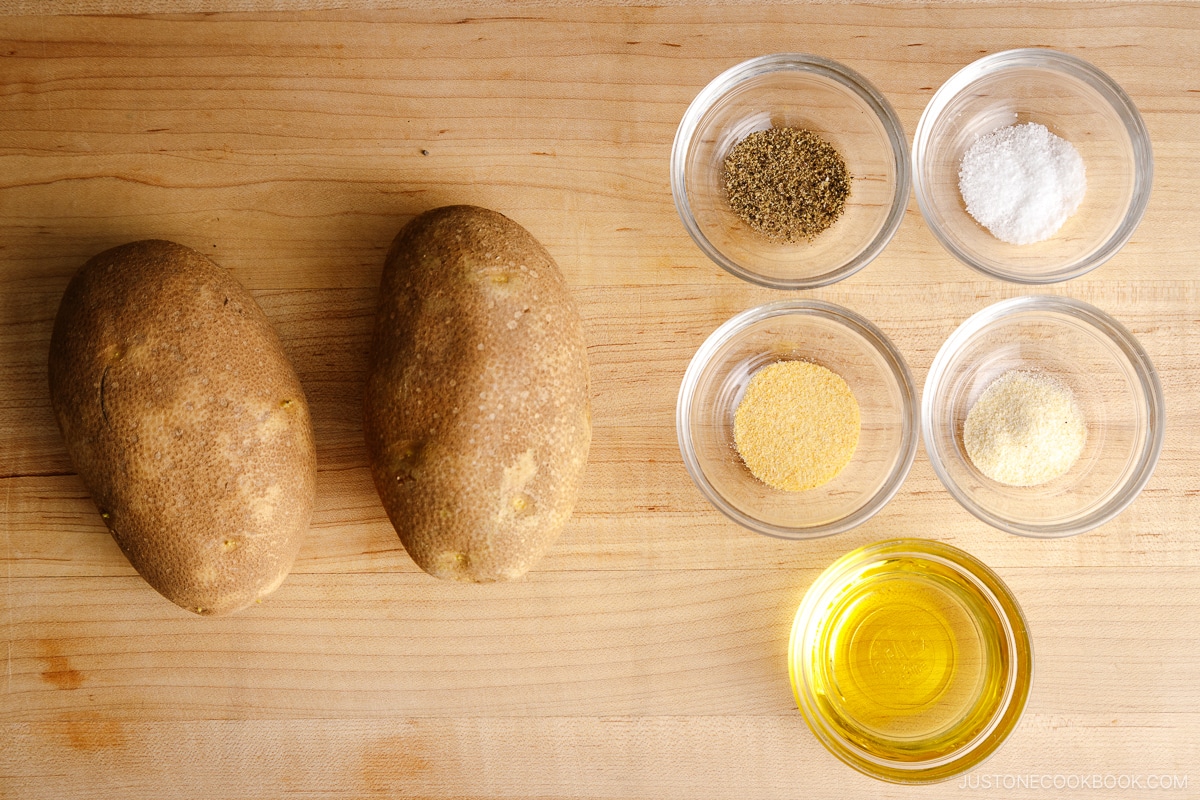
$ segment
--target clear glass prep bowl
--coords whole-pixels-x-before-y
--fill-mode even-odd
[[[726,271],[755,284],[782,289],[806,289],[830,284],[856,272],[877,256],[891,239],[903,218],[910,186],[907,140],[892,105],[859,74],[836,62],[813,55],[784,53],[760,56],[737,65],[718,76],[695,97],[682,118],[672,148],[670,171],[673,199],[685,228],[703,252]],[[843,215],[810,243],[775,244],[746,225],[730,209],[724,186],[723,163],[730,150],[749,133],[773,127],[809,128],[832,144],[844,158],[853,182]]]
[[[1056,296],[1024,296],[996,303],[971,316],[944,343],[930,367],[922,397],[922,422],[925,447],[937,476],[959,503],[978,518],[1008,533],[1044,538],[1076,535],[1110,520],[1133,501],[1150,478],[1162,448],[1165,410],[1161,386],[1148,355],[1130,332],[1109,315],[1082,301]],[[1013,368],[1052,375],[1072,390],[1087,424],[1087,440],[1078,462],[1064,475],[1039,486],[1008,486],[986,478],[970,461],[963,443],[963,423],[974,402],[995,379]]]
[[[907,365],[886,336],[868,320],[842,307],[827,302],[792,300],[771,303],[742,312],[721,325],[700,347],[686,370],[677,400],[677,434],[685,466],[699,489],[718,510],[743,526],[760,533],[789,539],[814,538],[845,531],[871,518],[898,490],[913,463],[918,437],[918,412],[915,389]],[[861,411],[861,434],[851,462],[832,481],[808,491],[792,492],[775,489],[753,477],[734,445],[732,418],[751,378],[760,368],[781,360],[805,360],[824,366],[844,378],[855,396]]]
[[[959,71],[937,90],[919,119],[912,150],[912,172],[917,203],[929,229],[947,250],[966,265],[986,275],[1022,284],[1048,284],[1081,276],[1111,258],[1132,235],[1148,204],[1153,176],[1153,159],[1149,134],[1133,102],[1112,78],[1078,57],[1053,50],[1030,48],[999,52],[980,59]],[[1076,147],[1086,164],[1087,192],[1078,210],[1054,236],[1043,242],[1018,246],[998,240],[967,213],[959,188],[958,171],[963,155],[979,136],[1008,125],[1038,122]]]
[[[814,735],[838,759],[869,776],[894,783],[920,784],[944,780],[980,765],[1003,743],[1022,717],[1032,684],[1033,654],[1027,623],[1021,608],[1003,581],[983,563],[960,549],[931,540],[899,539],[864,546],[844,555],[827,568],[807,591],[794,619],[788,651],[789,674],[797,705]],[[906,708],[898,708],[889,730],[856,716],[837,689],[850,694],[856,687],[839,685],[837,675],[856,665],[838,663],[837,636],[866,636],[871,617],[863,618],[854,631],[843,628],[853,617],[852,604],[863,601],[865,593],[895,596],[900,582],[934,593],[968,620],[959,633],[974,639],[977,653],[959,652],[958,696],[949,693]],[[886,646],[858,669],[884,674],[901,685],[920,674],[925,639],[920,636],[929,620],[897,599],[892,607],[893,621],[876,641]],[[970,685],[966,668],[971,660],[977,668],[994,676],[992,680]],[[953,747],[934,747],[931,743],[957,727],[962,739]],[[945,591],[956,582],[969,588],[970,596]],[[973,720],[962,714],[968,708]]]

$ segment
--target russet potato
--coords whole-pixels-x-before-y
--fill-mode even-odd
[[[54,326],[49,363],[51,401],[72,461],[92,495],[109,530],[136,570],[158,591],[177,605],[199,614],[225,614],[242,608],[277,588],[289,572],[311,518],[315,490],[315,450],[307,399],[274,331],[255,301],[226,271],[198,252],[172,242],[151,240],[131,243],[99,254],[81,268],[65,291]]]
[[[547,251],[521,226],[497,212],[471,206],[450,206],[429,211],[410,222],[396,237],[386,258],[365,395],[365,432],[372,473],[383,504],[407,551],[422,569],[440,578],[478,582],[509,580],[525,574],[558,537],[572,511],[580,489],[591,436],[587,357],[580,316],[559,270]]]

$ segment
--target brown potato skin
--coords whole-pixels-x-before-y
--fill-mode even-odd
[[[471,206],[449,206],[426,212],[410,222],[395,239],[386,258],[365,395],[365,433],[373,477],[384,506],[408,553],[423,570],[439,578],[477,582],[509,580],[523,576],[560,535],[578,497],[591,437],[587,357],[580,316],[560,272],[550,255],[522,226],[494,211]]]
[[[167,599],[197,614],[218,615],[237,611],[277,588],[289,572],[313,513],[316,472],[314,441],[307,400],[276,334],[256,302],[229,273],[198,252],[171,242],[147,239],[111,249],[92,258],[75,274],[61,301],[52,336],[49,364],[51,401],[69,453],[115,540],[140,574]]]

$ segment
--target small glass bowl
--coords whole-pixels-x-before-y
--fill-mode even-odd
[[[908,368],[888,338],[868,320],[844,308],[822,301],[778,301],[739,313],[718,328],[698,350],[685,372],[677,403],[677,433],[684,462],[693,481],[709,501],[730,519],[756,532],[788,539],[815,538],[848,530],[876,514],[898,490],[912,465],[918,438],[916,394]],[[828,483],[805,491],[792,492],[775,489],[754,477],[738,454],[734,440],[734,414],[753,375],[766,365],[785,360],[804,360],[826,367],[846,380],[860,407],[861,427],[858,445],[848,465]]]
[[[797,612],[789,645],[789,674],[797,704],[814,735],[840,760],[871,777],[897,783],[929,783],[946,779],[980,765],[1004,742],[1022,716],[1032,683],[1033,655],[1026,621],[1019,606],[1001,579],[983,564],[958,548],[928,540],[906,539],[871,544],[848,553],[825,570],[807,592]]]
[[[1109,521],[1133,501],[1151,476],[1163,444],[1165,409],[1161,386],[1151,360],[1132,334],[1113,318],[1085,302],[1057,296],[1025,296],[996,303],[971,316],[944,343],[930,367],[923,393],[922,418],[925,446],[936,474],[954,498],[977,518],[1010,533],[1042,538],[1065,537],[1086,531]],[[1083,452],[1067,473],[1038,486],[1010,486],[986,478],[970,461],[963,442],[963,427],[967,414],[984,390],[999,376],[1014,369],[1043,373],[1058,379],[1072,390],[1088,430]]]
[[[1052,50],[1031,48],[999,52],[978,60],[956,73],[934,94],[918,122],[912,151],[913,177],[918,206],[931,232],[954,257],[985,275],[1022,284],[1045,284],[1072,279],[1088,272],[1111,258],[1130,237],[1141,219],[1149,199],[1153,174],[1153,156],[1148,132],[1133,102],[1110,77],[1080,58]],[[996,238],[967,212],[959,188],[959,166],[964,154],[978,137],[1005,126],[1037,122],[1076,147],[1085,162],[1087,190],[1080,206],[1052,238],[1035,244],[1013,245]]]
[[[778,289],[807,289],[829,284],[855,273],[878,255],[890,240],[903,219],[910,183],[906,136],[890,103],[859,74],[834,61],[811,55],[785,53],[761,56],[737,65],[720,75],[699,93],[685,112],[675,137],[670,164],[671,187],[678,213],[691,238],[718,266],[747,281]],[[734,145],[751,133],[774,127],[794,127],[812,130],[834,146],[845,160],[852,181],[843,216],[811,241],[792,244],[773,243],[740,220],[730,209],[723,178],[723,162]]]

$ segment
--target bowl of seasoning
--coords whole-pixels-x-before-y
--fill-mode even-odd
[[[916,394],[908,368],[888,338],[868,320],[843,307],[821,301],[797,300],[772,302],[740,313],[716,329],[696,352],[684,375],[677,402],[677,434],[685,466],[701,493],[727,517],[756,532],[788,539],[813,538],[848,530],[875,515],[899,489],[913,461],[918,440]]]
[[[892,106],[864,77],[839,63],[813,55],[783,53],[758,57],[736,65],[716,78],[696,96],[681,120],[673,145],[670,168],[673,199],[684,226],[701,250],[726,271],[755,284],[782,289],[805,289],[830,284],[858,271],[882,251],[902,221],[910,185],[906,137]]]
[[[992,570],[962,550],[933,541],[912,539],[881,542],[852,551],[828,567],[808,590],[796,614],[789,646],[789,672],[796,702],[811,730],[827,749],[844,762],[869,776],[896,783],[928,783],[943,780],[978,766],[999,747],[1019,722],[1030,691],[1033,667],[1031,643],[1024,615],[1008,588]]]
[[[1048,284],[1081,276],[1111,258],[1132,235],[1149,203],[1154,162],[1148,132],[1136,107],[1119,85],[1103,72],[1076,56],[1047,49],[1030,48],[993,53],[963,68],[937,90],[919,119],[912,150],[912,172],[918,206],[931,232],[954,257],[985,275],[1023,284]]]
[[[1045,538],[1069,536],[1090,530],[1112,519],[1134,500],[1150,478],[1162,448],[1165,412],[1162,389],[1152,362],[1134,336],[1110,315],[1082,301],[1056,296],[1025,296],[996,303],[971,316],[945,342],[932,363],[925,384],[921,411],[926,451],[940,480],[958,502],[978,518],[1009,533]]]

